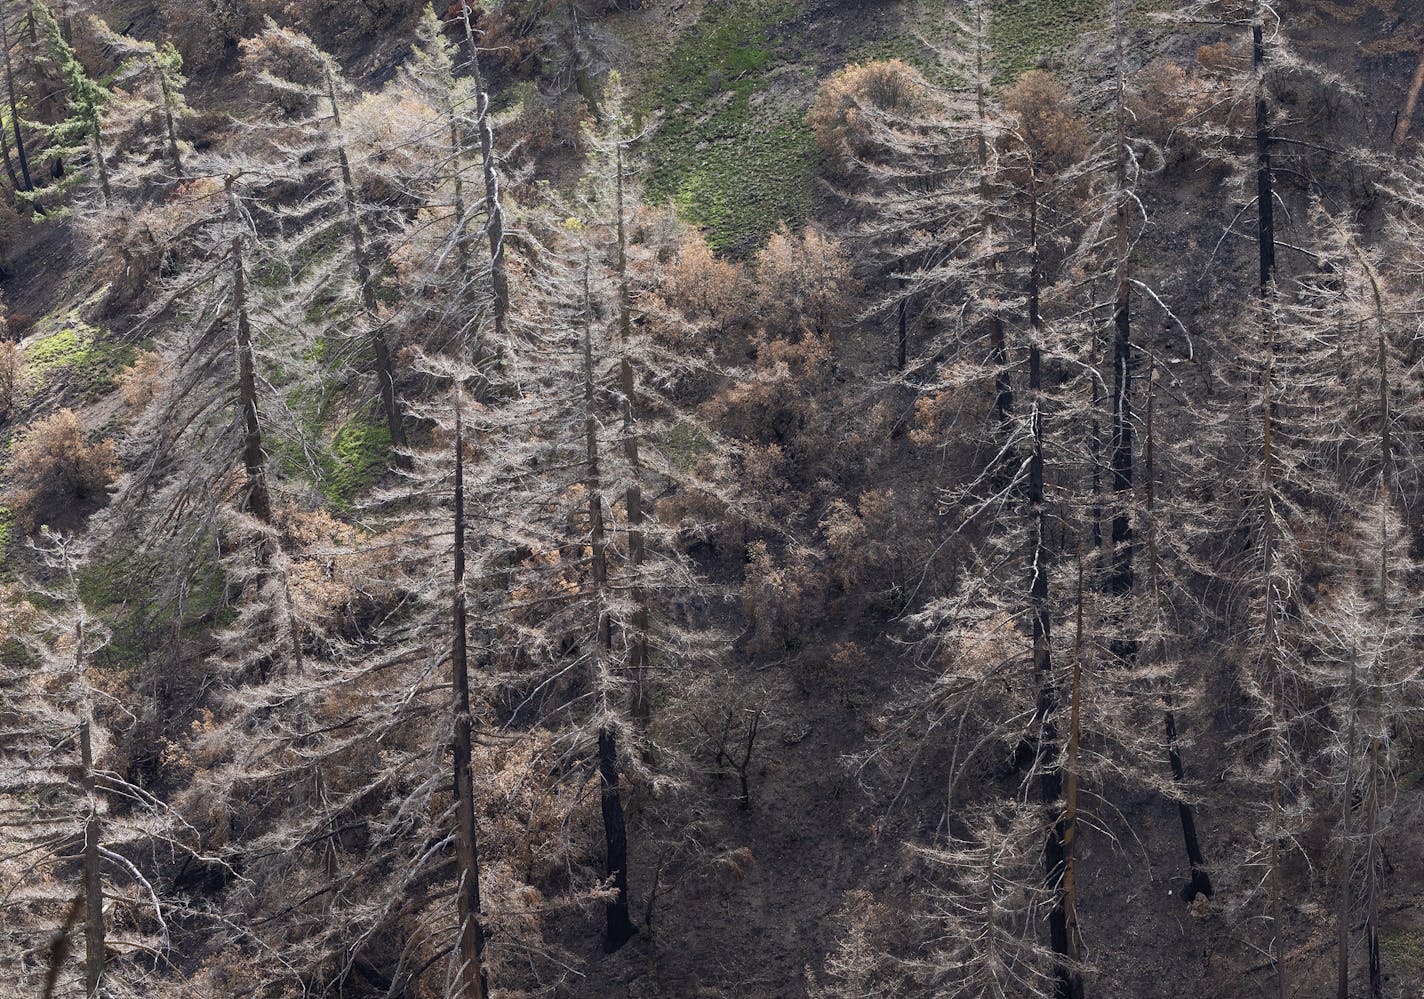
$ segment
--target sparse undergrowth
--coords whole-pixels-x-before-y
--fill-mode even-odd
[[[799,0],[723,0],[710,7],[699,22],[682,36],[664,68],[652,79],[641,112],[664,115],[649,143],[650,168],[648,198],[654,203],[673,199],[683,217],[705,229],[714,250],[749,249],[761,243],[779,221],[802,222],[811,207],[817,157],[811,131],[804,120],[804,107],[776,92],[777,76],[795,71],[778,63],[775,54],[777,30],[801,11]]]
[[[97,560],[83,568],[78,575],[79,596],[90,610],[100,616],[110,628],[110,640],[95,656],[95,665],[108,669],[133,669],[142,665],[153,650],[179,636],[187,636],[198,629],[228,623],[234,614],[224,603],[224,576],[216,563],[184,568],[148,554],[133,551],[104,560]],[[166,592],[164,585],[182,574],[182,601],[154,602],[154,595]]]
[[[335,509],[345,509],[357,494],[374,483],[390,461],[392,444],[389,429],[382,424],[357,416],[340,427],[331,443],[329,453],[323,456],[321,464],[323,494]]]
[[[1047,56],[1067,46],[1095,23],[1106,9],[1105,0],[1002,0],[994,5],[990,27],[991,45],[996,54],[995,81],[1000,84],[1011,82],[1023,73],[1034,68]]]
[[[37,332],[25,345],[26,365],[33,390],[66,376],[78,397],[87,402],[99,399],[114,389],[117,377],[133,362],[137,352],[134,345],[107,339],[101,330],[85,322],[74,312],[48,317],[39,324]]]

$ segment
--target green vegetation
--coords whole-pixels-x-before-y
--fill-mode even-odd
[[[1094,24],[1107,9],[1106,0],[999,0],[994,4],[990,30],[990,40],[995,56],[995,81],[1008,84],[1026,71],[1032,69],[1044,58],[1068,45]]]
[[[799,223],[811,207],[817,154],[812,133],[797,102],[780,100],[773,90],[778,73],[791,72],[774,59],[775,31],[799,12],[799,0],[717,0],[681,38],[664,68],[652,79],[639,112],[645,115],[660,113],[664,116],[649,144],[650,171],[648,201],[673,200],[684,218],[705,228],[714,250],[747,249],[761,243],[780,220]]]
[[[14,513],[8,506],[0,505],[0,565],[4,565],[9,553],[9,549],[13,539],[14,523]]]
[[[47,384],[60,377],[67,377],[71,385],[77,388],[83,401],[93,401],[113,390],[117,376],[134,361],[137,351],[133,345],[106,339],[102,331],[86,323],[74,312],[57,317],[48,317],[37,326],[43,334],[27,343],[25,350],[28,372],[38,385]]]
[[[224,576],[216,561],[186,566],[175,565],[151,554],[135,552],[88,564],[77,575],[79,597],[90,611],[103,618],[110,628],[110,641],[95,655],[95,666],[108,669],[132,669],[142,664],[150,652],[172,640],[175,629],[182,635],[197,627],[230,623],[235,613],[224,602]],[[165,592],[164,584],[183,577],[182,621],[178,620],[179,606],[176,601],[154,602],[155,596]]]
[[[1397,979],[1418,980],[1424,976],[1424,931],[1417,927],[1383,927],[1380,936],[1380,948],[1384,956],[1384,964]]]
[[[321,490],[335,509],[344,509],[357,494],[375,482],[390,462],[392,444],[389,429],[382,423],[370,421],[363,417],[356,417],[344,424],[338,431],[331,444],[329,452],[321,460]]]
[[[689,423],[678,423],[666,432],[662,445],[662,449],[669,459],[686,474],[692,471],[701,455],[709,451],[711,443],[707,437],[696,425]]]

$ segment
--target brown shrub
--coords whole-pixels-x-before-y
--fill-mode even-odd
[[[8,417],[18,403],[23,391],[26,374],[24,352],[15,341],[0,341],[0,417]]]
[[[1039,169],[1050,173],[1059,171],[1084,158],[1091,144],[1090,132],[1078,113],[1076,105],[1069,93],[1053,74],[1040,70],[1032,70],[1024,74],[1004,93],[1003,108],[1018,118],[1021,135],[1031,151]]]
[[[667,271],[668,301],[690,318],[704,321],[720,332],[736,322],[744,315],[747,297],[746,279],[743,267],[737,263],[717,258],[700,235],[691,232],[684,239],[678,249],[676,257]]]
[[[86,440],[82,420],[71,410],[65,409],[35,422],[14,448],[7,472],[11,486],[8,498],[19,522],[31,531],[46,517],[63,522],[71,512],[67,507],[100,497],[119,472],[115,443],[111,439],[91,444]]]
[[[1179,162],[1191,149],[1190,137],[1187,130],[1204,109],[1204,101],[1201,92],[1184,67],[1176,63],[1160,61],[1147,66],[1137,74],[1135,91],[1127,96],[1127,105],[1135,120],[1137,132],[1153,142],[1160,148],[1167,163]]]
[[[190,74],[214,67],[235,53],[239,40],[259,26],[264,15],[278,12],[278,5],[270,0],[211,0],[205,3],[194,3],[190,0],[159,0],[158,10],[175,45],[183,57],[186,69]]]
[[[774,652],[799,647],[802,629],[817,618],[823,599],[825,581],[821,572],[805,552],[794,550],[786,552],[779,560],[773,556],[764,541],[755,541],[748,546],[748,557],[742,590],[743,609],[754,628],[748,647],[751,652]]]
[[[719,429],[747,441],[770,444],[798,445],[809,427],[819,427],[817,395],[830,385],[831,352],[824,339],[814,334],[807,334],[795,341],[758,336],[754,341],[757,358],[754,371],[748,376],[734,381],[705,406],[706,417]]]
[[[873,490],[861,494],[855,510],[844,499],[836,499],[830,504],[819,525],[831,557],[829,561],[837,581],[846,592],[851,592],[866,584],[877,582],[877,578],[892,561],[895,553],[892,547],[896,525],[895,493],[891,490]]]
[[[116,385],[126,405],[135,410],[142,409],[156,396],[162,386],[166,365],[162,355],[152,351],[143,351],[135,359],[133,364],[120,373],[116,380]]]
[[[824,337],[847,320],[858,284],[853,275],[854,264],[850,254],[840,241],[811,226],[795,236],[784,223],[773,234],[756,260],[757,300],[760,314],[769,330],[791,332],[807,328]]]
[[[822,82],[808,117],[819,147],[825,154],[825,162],[832,172],[843,177],[854,173],[857,160],[874,159],[882,145],[876,136],[876,120],[880,115],[912,112],[922,100],[923,79],[915,70],[898,59],[850,65]]]
[[[1228,76],[1242,71],[1247,67],[1249,57],[1242,49],[1226,41],[1200,46],[1197,52],[1197,60],[1203,71],[1211,75]]]

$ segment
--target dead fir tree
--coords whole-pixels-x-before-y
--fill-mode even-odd
[[[353,318],[359,331],[354,338],[361,350],[370,352],[381,413],[397,455],[405,443],[405,429],[397,398],[397,378],[387,319],[379,302],[383,268],[375,242],[381,236],[374,223],[381,213],[363,197],[351,138],[343,123],[351,92],[335,59],[302,34],[269,23],[265,31],[243,43],[243,65],[278,115],[254,129],[254,139],[269,145],[273,155],[305,180],[319,185],[313,195],[284,208],[285,254],[298,265],[289,293],[296,303],[325,304],[333,319],[333,331],[340,330]],[[344,269],[348,288],[338,283]]]
[[[79,541],[45,529],[31,544],[38,574],[28,594],[6,593],[3,634],[12,648],[25,649],[22,668],[5,665],[0,700],[5,719],[0,770],[0,797],[10,833],[0,860],[0,909],[6,913],[0,947],[19,987],[37,994],[129,997],[146,994],[170,953],[170,926],[176,904],[155,889],[165,853],[190,850],[191,839],[166,805],[113,769],[118,732],[134,721],[124,704],[103,692],[90,675],[96,657],[108,642],[108,630],[86,607],[78,584],[86,553]],[[76,927],[82,928],[83,951],[69,944]],[[81,955],[77,971],[66,957],[72,952]]]

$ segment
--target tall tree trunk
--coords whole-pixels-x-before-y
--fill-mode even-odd
[[[452,679],[454,695],[454,784],[457,801],[457,829],[456,846],[459,881],[457,900],[460,924],[459,945],[461,964],[458,994],[462,999],[486,999],[488,992],[487,973],[484,964],[484,934],[482,920],[472,766],[472,720],[470,707],[467,640],[467,610],[463,444],[462,415],[457,401],[455,447],[454,529],[454,585],[452,659]]]
[[[405,443],[403,423],[396,399],[394,367],[388,342],[379,322],[378,307],[369,251],[366,245],[358,208],[358,198],[344,138],[334,71],[329,64],[324,72],[333,124],[333,137],[338,163],[355,271],[370,342],[373,349],[382,408],[394,448],[402,448]]]
[[[1253,51],[1253,64],[1256,94],[1256,135],[1257,171],[1259,282],[1263,299],[1275,279],[1275,256],[1273,176],[1271,162],[1271,137],[1269,111],[1265,86],[1265,53],[1262,24],[1257,3],[1258,15],[1252,26]]]
[[[1063,887],[1066,933],[1070,952],[1075,955],[1081,953],[1081,937],[1077,914],[1077,825],[1080,766],[1081,712],[1083,689],[1083,672],[1082,668],[1084,617],[1083,561],[1081,548],[1077,560],[1076,622],[1073,669],[1070,696],[1070,722],[1067,761],[1067,787],[1064,812],[1064,870]]]
[[[1030,255],[1028,309],[1030,332],[1029,359],[1029,388],[1032,450],[1029,465],[1027,498],[1031,514],[1032,550],[1029,583],[1033,665],[1039,688],[1035,728],[1039,732],[1034,765],[1040,776],[1040,792],[1043,806],[1051,821],[1043,851],[1046,882],[1055,897],[1049,917],[1051,946],[1059,958],[1057,994],[1060,999],[1082,999],[1083,986],[1069,929],[1069,902],[1065,890],[1067,820],[1061,804],[1063,788],[1062,764],[1058,758],[1057,695],[1051,656],[1051,620],[1044,459],[1042,339],[1044,333],[1040,310],[1040,268],[1038,241],[1038,197],[1035,179],[1030,178]]]
[[[236,343],[239,373],[239,404],[244,426],[243,462],[246,474],[246,509],[264,524],[272,523],[272,512],[256,388],[255,360],[247,296],[243,240],[239,231],[233,231],[230,253],[233,270],[233,308],[236,326]],[[230,176],[226,180],[230,223],[235,226],[240,225],[241,215],[235,189],[235,178]]]
[[[467,208],[464,195],[464,188],[462,172],[463,144],[460,139],[458,120],[453,102],[447,95],[445,110],[448,128],[448,142],[452,176],[453,202],[455,213],[454,239],[460,278],[462,282],[469,268],[469,254],[463,231],[465,225]],[[496,323],[503,321],[496,311]]]
[[[105,958],[105,934],[102,883],[100,873],[100,850],[101,822],[98,811],[96,784],[93,766],[90,725],[86,707],[85,716],[80,723],[80,742],[83,786],[88,800],[84,830],[83,864],[85,907],[85,999],[97,999],[103,981]],[[82,655],[84,637],[83,626],[80,622],[76,627],[77,655]]]
[[[1111,409],[1111,454],[1114,509],[1111,531],[1111,566],[1108,589],[1121,622],[1133,589],[1134,543],[1130,512],[1133,489],[1134,458],[1133,419],[1131,404],[1131,377],[1133,354],[1131,320],[1130,209],[1128,178],[1127,117],[1125,105],[1124,24],[1122,0],[1117,0],[1115,5],[1116,35],[1115,149],[1115,277],[1116,291],[1113,315],[1114,329],[1113,345],[1114,375]],[[1112,652],[1131,665],[1138,651],[1136,640],[1120,634],[1114,636]]]
[[[3,56],[11,126],[15,143],[17,159],[23,184],[22,190],[28,192],[33,190],[34,186],[30,171],[18,106],[18,95],[14,73],[8,22],[7,6],[5,0],[0,0],[0,52]],[[37,203],[35,208],[43,213]]]
[[[902,276],[898,280],[898,286],[901,292],[901,297],[897,305],[897,335],[896,358],[896,371],[904,372],[906,366],[908,349],[908,332],[907,317],[909,301],[904,295],[904,290],[909,282]]]
[[[979,174],[978,188],[982,206],[986,213],[991,194],[988,131],[988,97],[984,81],[987,28],[985,21],[983,0],[974,2],[975,22],[974,30],[977,128],[976,139],[976,157]],[[1001,443],[1006,449],[1012,429],[1013,392],[1010,377],[1010,364],[1003,318],[997,309],[991,309],[987,317],[990,356],[989,360],[994,373],[995,410],[1001,435]],[[1006,450],[1000,458],[999,471],[995,478],[996,484],[1005,485],[1014,465],[1012,453]],[[998,258],[994,257],[989,262],[990,273],[997,277],[999,266]],[[993,245],[991,221],[986,233],[988,245]]]
[[[628,534],[628,566],[632,582],[631,593],[633,608],[630,632],[627,641],[629,652],[629,671],[633,685],[633,718],[646,742],[652,712],[652,697],[649,674],[649,636],[650,618],[647,592],[641,577],[645,559],[645,539],[643,527],[641,468],[636,421],[636,377],[630,358],[625,354],[621,360],[620,378],[624,404],[624,431],[625,455],[630,467],[630,477],[625,494],[625,512]],[[644,754],[647,758],[649,747],[645,745]]]
[[[615,138],[616,249],[615,274],[618,291],[618,329],[623,352],[620,365],[620,385],[623,398],[623,423],[625,455],[631,470],[625,497],[625,512],[629,541],[629,570],[633,580],[631,593],[634,607],[628,640],[629,670],[633,685],[633,718],[645,738],[653,709],[648,674],[649,616],[647,593],[640,580],[645,558],[645,543],[641,494],[641,467],[636,423],[637,415],[636,375],[631,356],[631,291],[628,271],[623,136],[619,133]],[[644,743],[645,758],[650,747]]]
[[[1347,689],[1349,719],[1347,725],[1345,771],[1341,796],[1341,852],[1339,862],[1336,908],[1337,955],[1337,976],[1336,993],[1337,999],[1349,999],[1349,940],[1354,861],[1352,818],[1354,809],[1353,798],[1355,791],[1354,776],[1356,765],[1357,714],[1359,710],[1358,669],[1356,654],[1352,648]]]
[[[151,66],[157,78],[162,100],[168,151],[177,179],[183,179],[183,164],[177,134],[174,103],[167,76],[155,53],[150,59]]]
[[[502,343],[504,338],[509,308],[509,291],[505,249],[504,219],[500,198],[500,184],[495,161],[492,128],[489,112],[489,99],[484,90],[479,63],[479,52],[470,18],[471,10],[469,3],[462,0],[461,7],[466,35],[471,53],[470,67],[478,95],[476,128],[479,136],[487,218],[487,235],[491,260],[491,282],[495,331]]]
[[[106,206],[112,204],[112,193],[107,163],[104,155],[100,127],[96,122],[91,131],[91,144],[99,177],[101,193]]]
[[[584,348],[586,465],[593,593],[596,621],[596,638],[593,659],[594,681],[598,699],[598,763],[606,858],[606,875],[614,897],[606,904],[606,924],[603,947],[606,954],[618,950],[637,932],[629,917],[626,822],[621,798],[617,735],[608,718],[611,708],[608,699],[608,657],[611,651],[611,624],[607,604],[607,557],[596,417],[594,411],[594,389],[592,339],[592,312],[586,259],[584,274]]]
[[[17,193],[23,190],[21,183],[16,171],[10,148],[9,136],[4,128],[0,126],[0,158],[3,162],[5,170],[11,185],[12,191]]]
[[[1271,840],[1269,852],[1270,909],[1275,939],[1272,954],[1276,967],[1277,999],[1287,999],[1288,981],[1285,960],[1284,892],[1280,853],[1284,755],[1283,743],[1282,668],[1277,659],[1279,582],[1276,578],[1277,506],[1273,447],[1275,318],[1274,307],[1276,276],[1273,189],[1270,119],[1265,82],[1265,52],[1260,0],[1255,5],[1252,27],[1252,61],[1256,95],[1256,130],[1260,320],[1265,330],[1265,362],[1262,375],[1263,407],[1263,486],[1265,513],[1263,575],[1264,597],[1264,677],[1271,687]]]
[[[1213,897],[1214,891],[1201,847],[1193,810],[1186,797],[1185,789],[1186,775],[1180,752],[1171,681],[1165,677],[1161,684],[1164,729],[1170,773],[1178,793],[1176,800],[1190,871],[1190,880],[1181,893],[1188,903],[1198,896]],[[1146,522],[1147,526],[1146,547],[1150,570],[1154,609],[1158,611],[1163,607],[1161,562],[1156,530],[1155,442],[1154,429],[1155,394],[1155,373],[1149,368],[1145,450]],[[1157,645],[1158,662],[1165,665],[1168,651],[1165,634],[1159,634]]]

